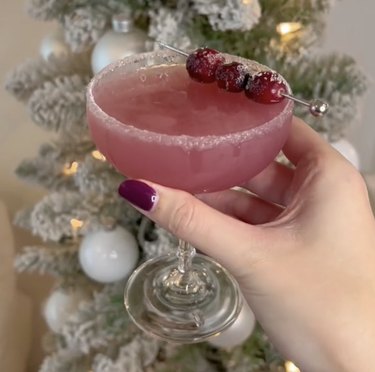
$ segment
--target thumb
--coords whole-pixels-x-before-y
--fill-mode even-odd
[[[181,239],[185,240],[204,253],[212,257],[222,264],[235,274],[239,274],[238,270],[245,265],[248,269],[259,257],[270,237],[261,228],[244,223],[220,212],[205,204],[190,194],[186,192],[169,188],[149,182],[134,180],[126,180],[120,185],[119,190],[120,195],[156,223]]]

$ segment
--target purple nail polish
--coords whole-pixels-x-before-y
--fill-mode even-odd
[[[153,207],[156,202],[157,195],[155,190],[145,183],[137,180],[130,180],[126,180],[120,184],[118,191],[121,196],[135,206],[146,211],[150,211]]]

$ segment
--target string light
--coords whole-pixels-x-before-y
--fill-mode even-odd
[[[294,363],[290,361],[286,361],[284,365],[285,367],[286,372],[300,372],[300,370]]]
[[[72,175],[76,173],[78,169],[79,163],[75,161],[72,161],[74,162],[64,164],[63,173],[68,176]]]
[[[84,223],[82,220],[76,219],[74,218],[70,220],[70,223],[72,232],[73,240],[75,240],[77,239],[79,230],[81,229]]]
[[[279,34],[283,36],[289,34],[294,33],[301,30],[302,28],[302,24],[299,22],[282,22],[277,25],[276,29]]]
[[[106,162],[106,159],[104,155],[99,151],[97,150],[93,150],[91,153],[92,157],[96,159],[104,162],[105,160]]]
[[[80,229],[83,225],[83,221],[78,219],[73,218],[73,219],[70,220],[70,223],[72,227],[72,229]]]

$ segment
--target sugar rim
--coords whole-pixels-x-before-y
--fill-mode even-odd
[[[93,91],[98,83],[105,77],[118,69],[126,66],[155,58],[162,58],[166,64],[174,64],[183,62],[184,58],[174,52],[164,50],[138,54],[126,57],[110,64],[93,77],[87,88],[87,108],[99,121],[103,125],[109,125],[123,135],[129,136],[140,139],[145,142],[151,142],[182,147],[187,150],[191,150],[195,148],[204,149],[208,149],[224,143],[236,144],[240,144],[253,138],[262,136],[283,125],[286,117],[290,115],[293,110],[294,104],[292,100],[288,100],[287,104],[280,113],[269,121],[258,126],[242,131],[219,135],[189,136],[191,135],[173,135],[160,133],[138,128],[131,124],[125,124],[104,112],[95,100]],[[227,62],[237,61],[244,64],[249,68],[250,72],[256,73],[267,70],[272,71],[269,67],[262,65],[257,62],[239,57],[223,53]],[[288,90],[288,94],[292,93],[289,85],[285,79],[280,75],[286,85]],[[158,63],[157,65],[162,65],[162,63]]]

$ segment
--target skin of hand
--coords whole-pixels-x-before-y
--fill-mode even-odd
[[[156,201],[151,210],[143,213],[160,225],[225,266],[236,278],[246,299],[264,330],[274,345],[285,358],[292,360],[303,372],[366,371],[374,370],[371,359],[375,345],[375,226],[366,186],[359,172],[316,133],[299,119],[294,117],[290,135],[282,151],[295,167],[287,167],[275,162],[241,187],[251,192],[231,190],[196,196],[145,181],[155,191]]]

